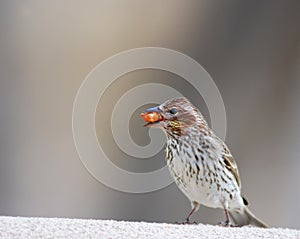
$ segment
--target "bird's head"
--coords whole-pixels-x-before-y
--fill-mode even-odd
[[[151,127],[156,127],[163,128],[167,134],[174,134],[181,135],[186,132],[192,127],[207,127],[207,124],[200,112],[195,106],[184,97],[175,98],[171,99],[156,107],[150,108],[144,111],[141,115],[143,119],[147,122],[146,126]]]

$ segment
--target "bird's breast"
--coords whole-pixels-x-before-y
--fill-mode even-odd
[[[207,151],[205,147],[201,148],[199,143],[179,142],[172,140],[167,143],[166,154],[166,160],[171,174],[176,184],[187,197],[192,201],[196,201],[210,207],[222,207],[223,199],[224,201],[223,192],[224,188],[228,188],[228,190],[235,190],[234,193],[238,193],[235,188],[236,186],[232,184],[225,185],[221,176],[217,174],[219,165],[213,157],[218,157],[213,155],[212,155],[210,151]],[[193,145],[198,145],[194,149]]]

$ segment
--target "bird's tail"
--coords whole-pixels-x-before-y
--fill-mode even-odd
[[[236,225],[241,226],[248,225],[250,224],[254,226],[265,228],[269,227],[263,222],[252,214],[250,210],[245,206],[242,210],[243,211],[229,211],[230,216],[232,220]]]

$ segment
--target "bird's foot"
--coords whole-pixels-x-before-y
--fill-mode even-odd
[[[218,225],[224,227],[238,227],[238,226],[233,224],[229,221],[224,221],[226,222],[219,222]]]
[[[199,224],[195,221],[189,221],[191,220],[187,218],[184,222],[176,222],[176,224],[183,225],[196,225]]]

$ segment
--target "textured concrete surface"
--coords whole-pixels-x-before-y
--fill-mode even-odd
[[[219,238],[233,239],[242,238],[254,239],[262,238],[275,239],[279,238],[290,239],[300,239],[300,231],[298,230],[275,228],[264,229],[251,227],[233,228],[226,228],[218,226],[206,225],[201,224],[197,225],[179,225],[160,223],[134,222],[123,221],[105,220],[68,219],[60,218],[36,218],[14,217],[0,217],[0,238],[88,238],[99,238],[103,239],[122,238],[163,238],[161,239],[172,238],[177,239],[187,238],[191,239],[196,238],[207,238],[214,239]]]

